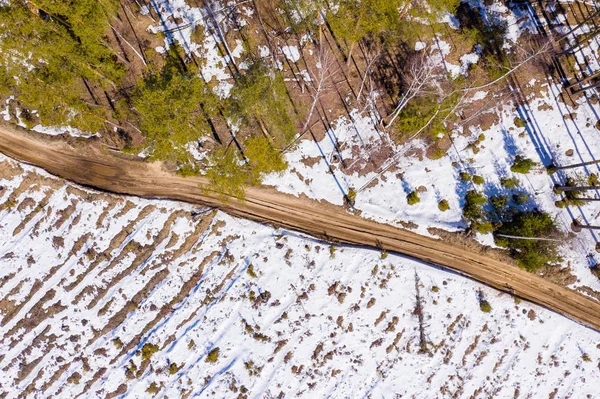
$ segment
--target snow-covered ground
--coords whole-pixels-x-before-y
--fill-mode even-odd
[[[435,267],[397,255],[350,247],[333,247],[312,238],[211,212],[192,218],[192,206],[164,201],[150,201],[91,192],[50,177],[31,167],[0,159],[0,297],[0,392],[8,398],[25,397],[149,397],[152,391],[163,397],[279,397],[391,397],[440,398],[481,396],[490,397],[599,397],[599,334],[553,313]],[[426,352],[420,353],[418,316],[414,314],[417,284],[422,298]],[[479,290],[493,308],[489,314],[480,311]],[[143,345],[157,350],[145,359],[140,353]]]
[[[600,167],[595,165],[549,176],[542,164],[566,165],[594,160],[596,155],[600,155],[600,131],[595,126],[598,120],[598,105],[582,101],[576,110],[557,99],[560,89],[555,85],[534,81],[526,85],[540,87],[543,95],[529,101],[529,105],[517,108],[509,103],[492,110],[498,118],[486,131],[479,127],[457,130],[453,135],[453,144],[444,158],[432,160],[425,157],[425,142],[416,139],[399,146],[393,145],[385,133],[377,131],[371,118],[354,113],[351,120],[341,118],[320,142],[304,141],[285,157],[290,166],[286,173],[267,176],[264,182],[283,192],[323,200],[343,206],[344,195],[351,188],[358,190],[355,206],[362,216],[393,224],[412,222],[419,233],[426,234],[431,226],[454,231],[467,227],[462,215],[463,198],[468,189],[477,189],[489,196],[510,193],[499,183],[502,178],[516,177],[521,183],[521,189],[531,194],[532,200],[528,206],[535,206],[548,212],[555,217],[564,231],[568,232],[574,216],[584,223],[598,224],[598,204],[593,202],[580,207],[558,208],[553,204],[562,197],[553,192],[554,183],[564,183],[564,176],[600,174]],[[589,272],[589,265],[596,261],[586,256],[592,253],[598,238],[595,232],[583,231],[563,250],[579,281],[575,285],[586,285],[600,292],[600,281]],[[531,158],[539,164],[533,171],[526,175],[511,172],[510,168],[517,154]],[[378,169],[371,168],[370,157],[374,157],[386,147],[391,148],[389,158]],[[462,181],[459,176],[460,172],[482,176],[486,182],[481,185]],[[421,187],[420,202],[411,206],[407,204],[406,194]],[[481,102],[494,101],[494,94],[482,92],[473,96]],[[485,137],[475,154],[470,145],[483,133]],[[450,209],[444,212],[438,210],[438,202],[443,199],[448,201]],[[515,117],[529,121],[526,126],[518,128],[515,124]],[[492,244],[491,237],[479,236],[482,242]],[[565,155],[568,150],[573,150],[573,156]],[[341,168],[341,160],[346,162],[346,168]]]
[[[591,173],[600,174],[600,166],[596,165],[564,171],[550,176],[544,167],[552,164],[560,166],[596,160],[600,153],[600,108],[597,90],[589,91],[571,107],[561,98],[562,84],[542,77],[518,82],[519,87],[510,87],[511,97],[505,91],[497,92],[491,87],[471,91],[469,100],[475,109],[483,109],[489,125],[454,128],[451,136],[452,144],[446,156],[433,160],[426,157],[426,143],[419,137],[412,138],[402,145],[395,145],[386,133],[377,129],[377,117],[354,110],[348,116],[338,119],[320,142],[303,141],[285,156],[290,166],[286,173],[267,176],[264,182],[287,194],[302,195],[340,205],[344,205],[344,196],[352,189],[357,190],[355,208],[363,217],[412,228],[426,236],[432,226],[455,232],[468,226],[462,215],[465,192],[475,188],[489,196],[512,193],[500,184],[501,179],[514,177],[520,180],[521,187],[511,191],[526,191],[532,198],[526,206],[539,208],[553,215],[564,232],[570,232],[573,218],[584,224],[599,225],[597,201],[582,206],[559,209],[554,203],[562,197],[552,192],[555,184],[564,184],[567,176],[578,176],[585,181]],[[563,248],[564,262],[576,277],[573,287],[587,286],[600,293],[600,280],[589,272],[589,267],[597,263],[596,245],[599,236],[593,230],[581,232]],[[509,9],[497,2],[487,8],[508,21],[507,44],[513,45],[523,32],[537,33],[530,9]],[[468,74],[468,64],[477,62],[477,53],[468,53],[458,57],[463,65],[453,65],[443,60],[451,51],[450,44],[438,39],[431,43],[417,42],[416,51],[428,51],[454,75]],[[586,66],[586,75],[598,69],[600,39],[595,38],[581,44],[576,55],[581,67]],[[511,172],[510,168],[517,154],[538,162],[538,167],[526,175]],[[480,185],[460,180],[460,172],[483,177],[485,182]],[[407,203],[407,195],[415,189],[419,192],[420,202],[412,206]],[[570,41],[577,35],[589,31],[588,25],[583,25],[568,35]],[[479,235],[477,240],[493,246],[491,235]],[[565,28],[559,18],[551,29],[564,33]],[[445,199],[451,208],[443,212],[438,209],[438,203]],[[524,105],[518,105],[514,98],[520,95],[525,98]],[[595,191],[588,194],[597,198],[600,193]],[[513,76],[520,81],[520,72]]]

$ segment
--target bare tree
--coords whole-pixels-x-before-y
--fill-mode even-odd
[[[557,171],[562,170],[579,167],[596,164],[600,163],[600,160],[592,160],[594,161],[585,162],[574,164],[562,166],[557,166],[551,165],[547,168],[549,173],[554,173]]]
[[[309,111],[298,137],[289,144],[284,150],[284,152],[293,146],[297,141],[301,139],[308,130],[311,120],[319,102],[324,94],[332,89],[335,85],[334,78],[336,74],[340,71],[339,67],[335,68],[336,62],[335,56],[331,53],[328,47],[322,46],[320,42],[317,47],[319,54],[319,59],[316,72],[307,66],[308,73],[311,79],[309,86],[311,90],[310,94],[313,100],[309,109]]]
[[[420,293],[420,279],[415,269],[415,276],[414,274],[415,282],[415,308],[413,314],[417,316],[419,325],[419,353],[425,353],[429,352],[427,346],[427,341],[426,337],[424,316],[423,307],[423,301],[422,297]]]
[[[487,83],[477,86],[470,86],[461,90],[466,91],[479,90],[493,85],[503,80],[511,75],[516,71],[522,67],[537,59],[541,56],[551,54],[554,50],[553,46],[554,42],[550,40],[546,40],[542,45],[536,48],[530,43],[528,47],[520,46],[519,50],[525,54],[521,61],[514,63],[510,62],[510,66],[506,67],[502,65],[497,65],[500,67],[506,69],[506,72],[499,77]]]
[[[436,83],[437,78],[441,77],[440,68],[428,54],[424,51],[411,56],[408,60],[403,84],[404,88],[404,92],[394,111],[387,117],[387,123],[382,121],[385,128],[389,128],[398,116],[411,100],[418,96],[436,94],[441,94],[441,89]]]

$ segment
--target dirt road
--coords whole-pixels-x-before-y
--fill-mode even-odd
[[[0,124],[0,151],[8,156],[40,167],[53,174],[80,184],[112,192],[151,198],[166,198],[215,207],[232,215],[267,223],[341,243],[369,246],[400,253],[437,265],[445,267],[503,291],[509,291],[520,297],[548,308],[600,331],[600,303],[560,286],[551,283],[511,265],[487,257],[483,254],[461,249],[446,243],[394,227],[373,222],[321,204],[255,188],[249,189],[244,203],[232,198],[224,203],[218,196],[199,189],[207,182],[201,178],[184,178],[170,174],[162,170],[159,164],[150,164],[134,160],[127,160],[106,152],[79,145],[72,146],[62,141],[55,140],[4,124]]]

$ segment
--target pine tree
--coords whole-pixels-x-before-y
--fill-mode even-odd
[[[211,133],[207,118],[213,114],[216,107],[216,99],[214,94],[195,70],[189,68],[183,72],[175,60],[170,59],[160,73],[151,73],[139,81],[132,93],[132,102],[139,119],[139,125],[152,149],[151,158],[184,162],[189,158],[185,145]]]

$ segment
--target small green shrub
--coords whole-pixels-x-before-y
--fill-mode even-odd
[[[169,374],[172,375],[178,372],[179,370],[179,368],[176,363],[171,363],[169,367]]]
[[[486,234],[490,233],[494,231],[494,228],[491,222],[472,222],[471,224],[471,228],[475,231],[481,234]]]
[[[485,140],[485,135],[482,133],[478,136],[477,141],[481,142]]]
[[[478,175],[474,175],[472,179],[473,183],[479,185],[483,184],[485,181],[483,177]]]
[[[514,118],[514,123],[517,128],[524,128],[527,124],[527,122],[519,117],[518,116]]]
[[[387,250],[384,250],[381,254],[381,259],[383,260],[387,258],[388,256],[388,254]]]
[[[461,181],[467,182],[472,180],[472,176],[469,173],[465,172],[460,172],[459,177]]]
[[[249,264],[249,265],[246,271],[248,275],[252,278],[257,278],[257,274],[255,273],[253,264]]]
[[[481,194],[473,190],[467,192],[465,199],[465,205],[463,211],[465,218],[472,220],[476,220],[482,218],[482,207],[487,201],[485,197]]]
[[[508,189],[512,189],[517,187],[521,184],[520,183],[519,179],[515,177],[513,177],[509,178],[501,179],[501,185],[506,188]]]
[[[491,197],[490,202],[490,203],[496,212],[500,212],[504,210],[507,206],[510,200],[508,196],[503,195],[499,195],[497,196]]]
[[[155,394],[159,392],[161,390],[155,382],[152,382],[148,387],[146,390],[146,392]]]
[[[534,271],[550,263],[558,261],[558,255],[556,243],[549,241],[525,239],[511,238],[495,235],[496,244],[500,246],[509,247],[513,256],[521,267],[529,271]],[[516,213],[511,220],[505,220],[495,233],[510,236],[532,238],[559,238],[562,236],[555,224],[551,216],[546,213],[538,211]]]
[[[347,195],[348,202],[350,206],[354,206],[357,194],[357,192],[353,187],[349,188]]]
[[[150,360],[150,359],[154,353],[155,353],[159,350],[158,346],[150,343],[145,343],[143,346],[141,351],[142,355],[142,359],[143,361]]]
[[[598,175],[594,173],[593,173],[588,176],[588,184],[591,186],[598,186],[599,180]]]
[[[330,251],[330,259],[334,259],[335,257],[335,251],[336,249],[334,245],[330,245],[329,249]]]
[[[414,205],[420,202],[420,199],[417,191],[413,191],[407,195],[407,201],[408,205]]]
[[[217,362],[219,355],[219,349],[220,348],[216,347],[209,352],[206,358],[206,362],[210,363],[214,363]]]
[[[525,204],[530,201],[530,196],[528,193],[524,192],[519,192],[512,195],[512,198],[516,205],[521,205]]]
[[[433,290],[431,291],[435,293],[439,292],[439,287],[437,286],[432,286],[431,290]]]
[[[480,301],[480,310],[485,313],[490,313],[492,309],[492,308],[490,304],[487,300],[483,299],[481,300]]]
[[[447,211],[449,208],[449,204],[447,200],[443,199],[438,204],[438,209],[443,212]]]
[[[440,159],[445,155],[446,155],[446,150],[443,149],[438,146],[435,146],[435,148],[432,148],[428,153],[429,158],[433,160]]]
[[[535,162],[530,159],[524,157],[520,155],[517,155],[510,169],[514,172],[516,173],[527,174],[536,164]]]
[[[478,154],[480,151],[480,149],[478,145],[478,141],[474,141],[476,142],[471,143],[466,147],[470,149],[473,151],[473,154]]]
[[[582,356],[582,360],[586,362],[591,362],[591,359],[587,353],[583,353]]]

